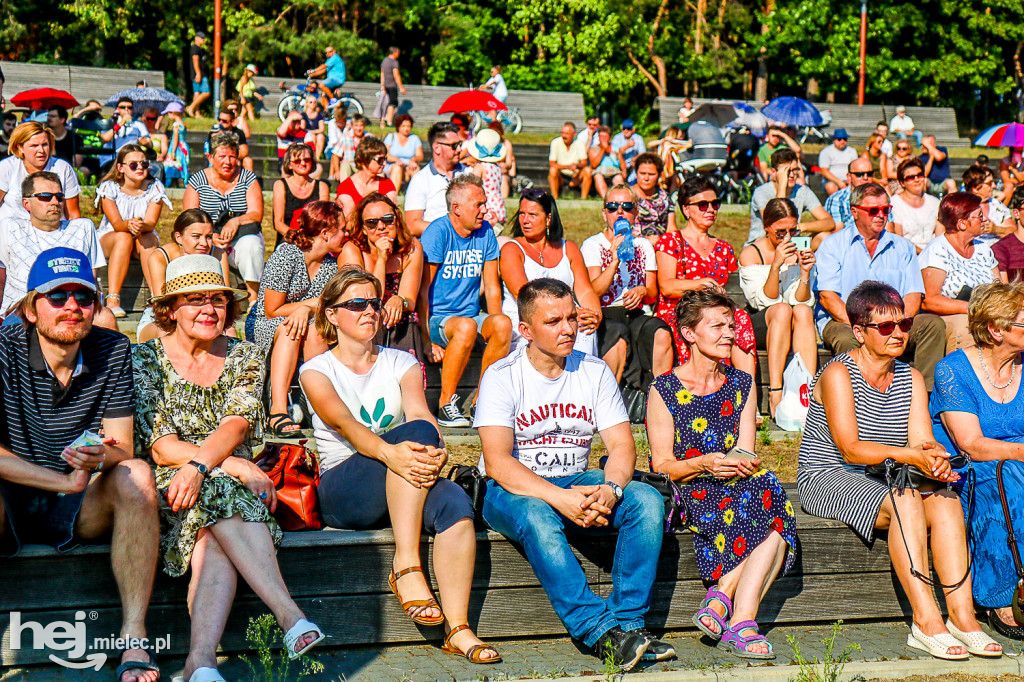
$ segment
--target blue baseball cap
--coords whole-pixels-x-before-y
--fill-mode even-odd
[[[33,264],[28,277],[27,289],[44,294],[66,284],[79,284],[95,292],[98,288],[89,258],[82,252],[67,247],[57,247],[41,252]]]
[[[626,119],[622,122],[621,129],[634,129],[635,127],[634,121],[631,119]]]
[[[833,139],[849,139],[849,136],[847,132],[844,128],[837,128],[834,132]]]

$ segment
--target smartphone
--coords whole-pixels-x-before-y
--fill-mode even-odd
[[[742,448],[736,447],[731,450],[725,455],[725,459],[742,460],[744,459],[749,460],[755,460],[759,458],[753,453]]]
[[[796,236],[791,238],[792,243],[796,246],[798,251],[807,251],[811,249],[811,238],[806,236]]]

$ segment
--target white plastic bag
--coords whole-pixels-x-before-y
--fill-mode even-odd
[[[799,353],[794,353],[784,372],[783,381],[783,395],[776,409],[775,423],[782,429],[788,431],[802,431],[804,426],[809,405],[809,385],[813,378],[809,372]]]

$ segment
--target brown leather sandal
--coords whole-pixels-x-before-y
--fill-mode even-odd
[[[481,644],[472,646],[468,651],[464,652],[452,645],[450,641],[453,636],[461,631],[470,629],[468,624],[462,624],[451,629],[451,630],[445,638],[442,651],[454,655],[463,657],[472,663],[477,664],[492,664],[501,662],[502,658],[495,648],[489,645]],[[493,652],[495,656],[488,658],[483,658],[482,654],[488,651]]]
[[[401,570],[396,573],[393,569],[390,574],[388,581],[391,590],[399,600],[403,610],[414,623],[425,626],[435,626],[440,625],[444,622],[445,618],[437,601],[433,598],[425,600],[416,600],[404,601],[397,588],[397,580],[406,575],[413,572],[423,572],[421,566],[413,566]],[[436,608],[440,615],[432,617],[418,615],[428,608]]]

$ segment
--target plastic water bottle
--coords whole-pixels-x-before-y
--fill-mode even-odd
[[[631,261],[634,257],[634,247],[632,231],[632,227],[626,218],[618,218],[615,222],[613,226],[615,236],[624,235],[626,236],[618,248],[617,253],[619,260],[623,262]]]

